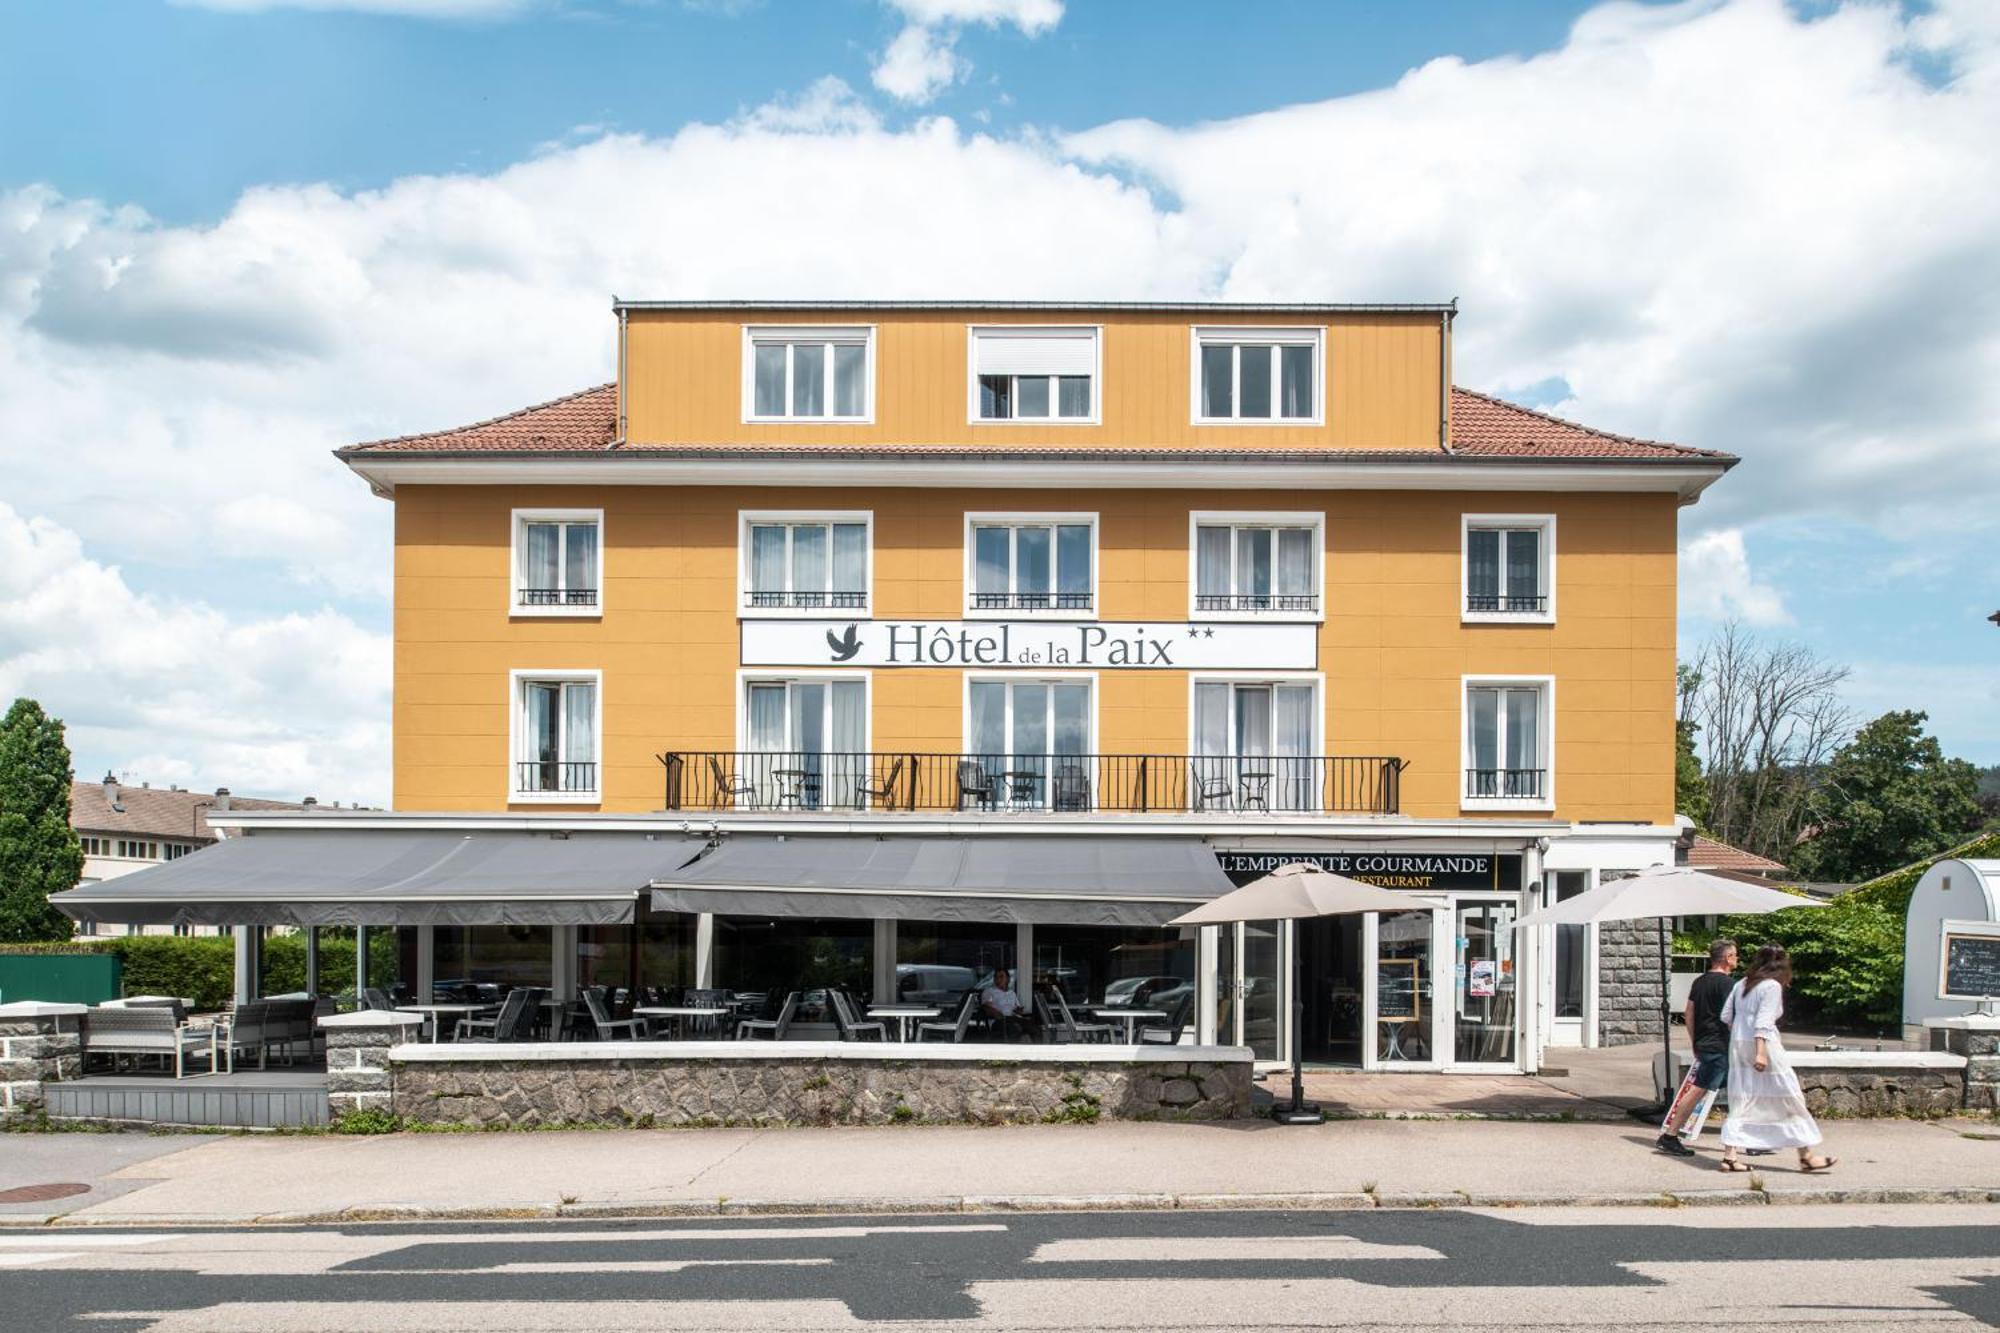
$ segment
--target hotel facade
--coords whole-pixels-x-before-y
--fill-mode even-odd
[[[1515,918],[1614,874],[1674,860],[1677,515],[1735,462],[1729,455],[1596,431],[1452,386],[1453,306],[867,302],[838,304],[619,301],[613,382],[467,427],[351,446],[338,457],[395,508],[394,794],[390,813],[229,816],[238,835],[393,840],[492,838],[652,849],[619,893],[478,894],[435,866],[418,876],[460,907],[277,913],[267,919],[398,927],[412,992],[479,977],[512,984],[718,987],[749,993],[841,985],[878,1003],[935,1001],[1001,968],[1080,1003],[1149,1005],[1200,1044],[1249,1045],[1263,1062],[1288,1051],[1297,951],[1307,1060],[1375,1069],[1537,1069],[1549,1048],[1616,1040],[1659,1003],[1625,985],[1593,930],[1513,931]],[[1183,931],[1163,925],[1197,899],[1302,859],[1408,893],[1400,913]]]

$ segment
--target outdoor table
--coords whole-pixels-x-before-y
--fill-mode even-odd
[[[1037,803],[1038,787],[1044,776],[1039,770],[1007,770],[1000,775],[1008,783],[1010,803],[1032,805]]]
[[[673,1020],[677,1032],[684,1034],[687,1019],[699,1017],[720,1017],[734,1012],[729,1008],[710,1006],[637,1006],[631,1011],[634,1016],[651,1018],[656,1017]]]
[[[1163,1011],[1099,1005],[1089,1007],[1100,1020],[1123,1023],[1123,1044],[1133,1044],[1136,1039],[1136,1027],[1140,1021],[1150,1019],[1165,1020],[1170,1016]]]
[[[1253,805],[1266,813],[1270,810],[1268,796],[1272,773],[1268,771],[1244,770],[1239,773],[1239,785],[1241,794],[1238,811],[1248,811]]]
[[[868,1006],[867,1013],[870,1018],[894,1020],[898,1028],[898,1042],[910,1041],[910,1025],[919,1020],[937,1018],[943,1013],[942,1009],[934,1007],[907,1005]]]
[[[445,1016],[465,1017],[475,1013],[496,1011],[499,1006],[488,1003],[448,1002],[450,1003],[410,1004],[397,1006],[395,1012],[419,1014],[427,1018],[431,1027],[431,1044],[439,1044]]]

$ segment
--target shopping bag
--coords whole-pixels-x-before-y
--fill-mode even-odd
[[[1696,1085],[1692,1067],[1684,1078],[1661,1123],[1661,1132],[1666,1133],[1676,1109],[1691,1103],[1693,1108],[1687,1116],[1679,1132],[1683,1141],[1692,1140],[1698,1136],[1717,1099],[1718,1090],[1705,1090]]]

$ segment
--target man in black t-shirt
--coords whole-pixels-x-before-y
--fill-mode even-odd
[[[1692,1075],[1694,1090],[1683,1092],[1674,1105],[1656,1145],[1663,1151],[1679,1156],[1692,1156],[1695,1151],[1680,1138],[1680,1130],[1702,1094],[1725,1086],[1728,1072],[1729,1028],[1720,1015],[1735,983],[1732,975],[1739,955],[1733,940],[1717,939],[1711,943],[1709,969],[1694,981],[1683,1018],[1692,1043],[1695,1060]]]

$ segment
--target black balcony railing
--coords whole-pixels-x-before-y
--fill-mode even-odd
[[[658,756],[665,769],[665,809],[677,810],[804,811],[908,811],[1258,814],[1393,814],[1399,811],[1401,759],[1375,756],[1008,754],[784,751],[671,751]]]
[[[1466,773],[1466,794],[1469,799],[1513,799],[1538,800],[1544,797],[1546,782],[1546,770],[1537,768],[1518,769],[1468,769]]]
[[[519,589],[519,604],[523,606],[596,606],[598,601],[598,590],[594,588],[524,588]]]
[[[1195,601],[1197,612],[1269,612],[1273,611],[1317,613],[1319,600],[1316,594],[1197,594]]]
[[[517,762],[517,792],[535,794],[558,793],[594,793],[597,789],[597,764],[593,762],[538,760]]]
[[[867,598],[865,591],[763,591],[751,590],[746,593],[746,606],[755,609],[859,609],[865,607]]]
[[[977,610],[1089,610],[1094,603],[1090,592],[1010,592],[1006,593],[986,592],[974,592],[973,597],[973,608]]]
[[[1493,613],[1541,614],[1547,611],[1548,598],[1544,595],[1497,594],[1469,593],[1467,597],[1467,610],[1472,612]]]

